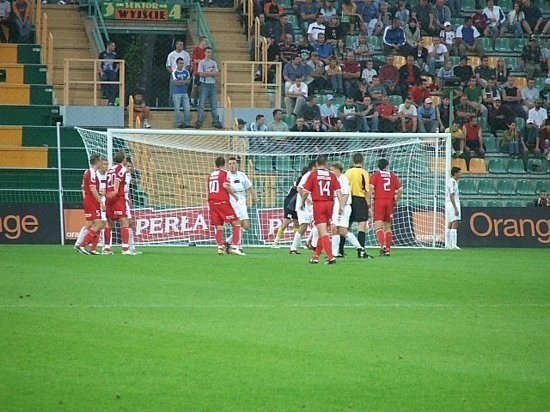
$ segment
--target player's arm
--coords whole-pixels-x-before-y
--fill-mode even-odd
[[[236,200],[238,200],[238,198],[234,190],[231,186],[229,182],[224,182],[223,185],[224,189]]]
[[[344,210],[345,204],[346,206],[347,199],[349,196],[349,194],[347,194],[343,195],[341,189],[337,189],[336,191],[335,189],[335,193],[339,203],[339,215],[342,215]]]
[[[97,189],[95,185],[90,185],[90,191],[93,197],[100,205],[102,210],[105,209],[105,206]]]
[[[258,199],[256,190],[252,187],[251,186],[248,190],[251,196],[252,200],[253,203],[257,203],[257,201]]]
[[[119,189],[121,181],[118,177],[115,179],[113,190],[109,192],[107,192],[106,196],[107,198],[111,198],[115,197],[119,190]]]
[[[403,191],[403,187],[401,186],[396,190],[394,199],[395,203],[399,203],[397,202],[401,199]]]

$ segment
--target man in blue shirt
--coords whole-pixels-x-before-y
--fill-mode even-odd
[[[189,71],[184,66],[184,61],[181,57],[176,59],[176,69],[172,72],[173,94],[173,99],[175,114],[176,127],[181,128],[187,128],[191,127],[190,122],[190,104],[188,94],[188,88],[191,78]],[[186,118],[182,115],[181,109],[182,104]]]

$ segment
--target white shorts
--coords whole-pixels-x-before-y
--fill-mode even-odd
[[[128,219],[132,219],[130,204],[130,203],[127,199],[126,202],[126,216]]]
[[[106,210],[102,210],[100,213],[101,217],[101,221],[105,222],[107,221]],[[105,196],[101,196],[101,200],[105,205],[106,201],[106,197]]]
[[[247,209],[246,199],[242,199],[236,200],[235,201],[233,197],[230,198],[230,203],[234,210],[239,220],[250,220]]]
[[[460,221],[461,219],[461,209],[460,204],[461,203],[457,202],[458,213],[459,212],[457,216],[455,213],[454,208],[452,203],[448,202],[446,204],[446,222],[449,223],[456,221]]]
[[[331,220],[332,224],[338,227],[342,227],[349,228],[349,222],[351,214],[351,205],[345,205],[342,215],[338,214],[339,210],[338,203],[337,200],[334,204],[333,212]]]
[[[298,220],[299,225],[306,224],[310,224],[313,220],[313,205],[309,204],[306,204],[305,208],[302,210],[296,210],[297,214]]]

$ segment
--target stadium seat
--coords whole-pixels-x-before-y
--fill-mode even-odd
[[[505,57],[506,67],[512,72],[518,73],[522,73],[523,71],[520,58],[515,56],[507,56],[509,57]],[[517,81],[515,85],[515,86],[519,88]]]
[[[460,57],[458,56],[451,56],[449,57],[453,67],[458,65],[460,61]]]
[[[476,208],[480,208],[484,207],[484,202],[481,200],[465,200],[467,201],[463,201],[462,204],[465,207]]]
[[[288,13],[287,16],[288,22],[291,23],[291,24],[295,31],[297,30],[301,30],[299,18],[294,14]]]
[[[491,38],[485,37],[479,37],[478,40],[480,41],[481,45],[483,48],[485,53],[489,53],[493,51],[493,42]]]
[[[292,128],[296,123],[296,116],[292,114],[284,114],[282,117],[282,121],[287,124],[289,128]]]
[[[518,89],[522,89],[526,87],[527,87],[527,78],[518,76],[519,77],[516,77],[515,85]],[[521,63],[519,63],[520,69],[519,67],[519,71],[523,73],[523,68],[521,67]],[[519,62],[520,60],[521,62],[520,58],[517,58]]]
[[[346,100],[346,97],[343,95],[337,95],[335,96],[334,97],[334,105],[335,105],[339,107],[345,104]]]
[[[525,174],[524,164],[522,160],[520,159],[510,159],[508,162],[507,169],[508,173],[517,174]]]
[[[549,181],[546,179],[542,180],[537,180],[534,187],[534,191],[538,194],[541,190],[545,190],[548,192],[550,192],[550,181]]]
[[[544,77],[538,77],[536,78],[535,79],[535,87],[542,91],[543,90],[545,86],[545,82],[546,78]]]
[[[320,106],[326,103],[326,94],[316,94],[317,100],[317,104]]]
[[[269,172],[273,171],[273,166],[272,157],[270,156],[255,156],[254,161],[254,166],[256,171],[261,172]]]
[[[293,172],[295,171],[294,166],[294,160],[293,156],[277,156],[275,162],[275,169],[280,172]]]
[[[513,51],[512,48],[512,43],[510,38],[507,38],[502,37],[495,39],[495,41],[494,50],[498,52],[510,53]]]
[[[527,164],[527,172],[534,174],[544,174],[546,171],[544,165],[545,162],[541,159],[529,158]]]
[[[497,193],[494,180],[490,179],[480,179],[478,183],[478,193],[481,195],[496,195]]]
[[[490,173],[495,174],[507,174],[506,165],[504,160],[499,158],[489,159],[488,169]]]
[[[469,56],[469,60],[468,64],[474,69],[480,65],[481,64],[481,60],[480,57],[476,56]]]
[[[473,174],[486,174],[487,172],[487,167],[484,159],[478,158],[473,158],[470,160],[469,167],[469,172]]]
[[[516,180],[504,179],[502,179],[497,181],[497,192],[502,195],[515,195],[516,193]]]
[[[461,158],[455,158],[451,159],[451,167],[459,167],[461,170],[463,174],[468,173],[468,171],[465,159]]]
[[[482,117],[479,117],[481,127],[483,132],[486,133],[490,132],[490,127],[488,121],[489,120],[485,117],[481,116]]]
[[[450,20],[451,23],[453,27],[453,31],[454,29],[456,32],[456,28],[464,23],[464,18],[460,17],[452,17]]]
[[[484,140],[485,148],[487,152],[499,152],[498,142],[498,138],[492,136],[488,136],[484,138]]]
[[[292,0],[279,0],[279,2],[278,2],[283,8],[288,10],[292,9]]]
[[[498,4],[501,8],[506,14],[513,9],[513,1],[511,0],[499,0]]]
[[[436,158],[430,160],[430,169],[432,172],[439,173],[445,173],[446,169],[445,159],[443,158],[434,159]]]
[[[526,206],[526,202],[523,202],[515,200],[516,201],[509,201],[506,203],[506,207],[513,208],[524,207]]]
[[[471,14],[475,12],[476,2],[475,0],[462,0],[461,3],[461,11],[465,14]]]
[[[478,191],[476,187],[476,179],[466,178],[464,179],[460,179],[459,182],[459,190],[460,194],[469,195],[474,195],[478,193]]]
[[[522,117],[516,117],[515,120],[516,125],[518,130],[522,130],[525,126],[525,119]]]
[[[513,50],[514,52],[518,52],[521,53],[523,49],[523,48],[528,42],[527,37],[523,38],[514,39],[512,44]]]
[[[517,193],[521,195],[533,195],[536,193],[534,189],[534,186],[532,181],[526,179],[522,179],[517,182]]]
[[[433,37],[429,36],[425,36],[421,37],[422,46],[426,48],[431,45],[433,45]]]
[[[368,39],[368,43],[373,46],[374,50],[382,50],[382,42],[381,37],[375,36],[369,36]]]
[[[399,105],[403,103],[403,99],[402,96],[398,95],[390,95],[388,97],[390,101],[394,106],[399,107]]]
[[[440,105],[441,103],[441,97],[437,95],[432,95],[431,98],[433,103],[433,107],[436,107]]]
[[[487,203],[487,207],[504,207],[503,203],[499,200],[489,200]]]
[[[398,68],[401,68],[406,62],[406,60],[404,56],[396,55],[394,57],[393,65]],[[371,37],[375,37],[377,36],[373,36]]]

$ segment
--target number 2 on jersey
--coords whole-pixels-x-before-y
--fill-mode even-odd
[[[391,178],[388,176],[384,176],[383,179],[383,183],[385,193],[390,191]]]

